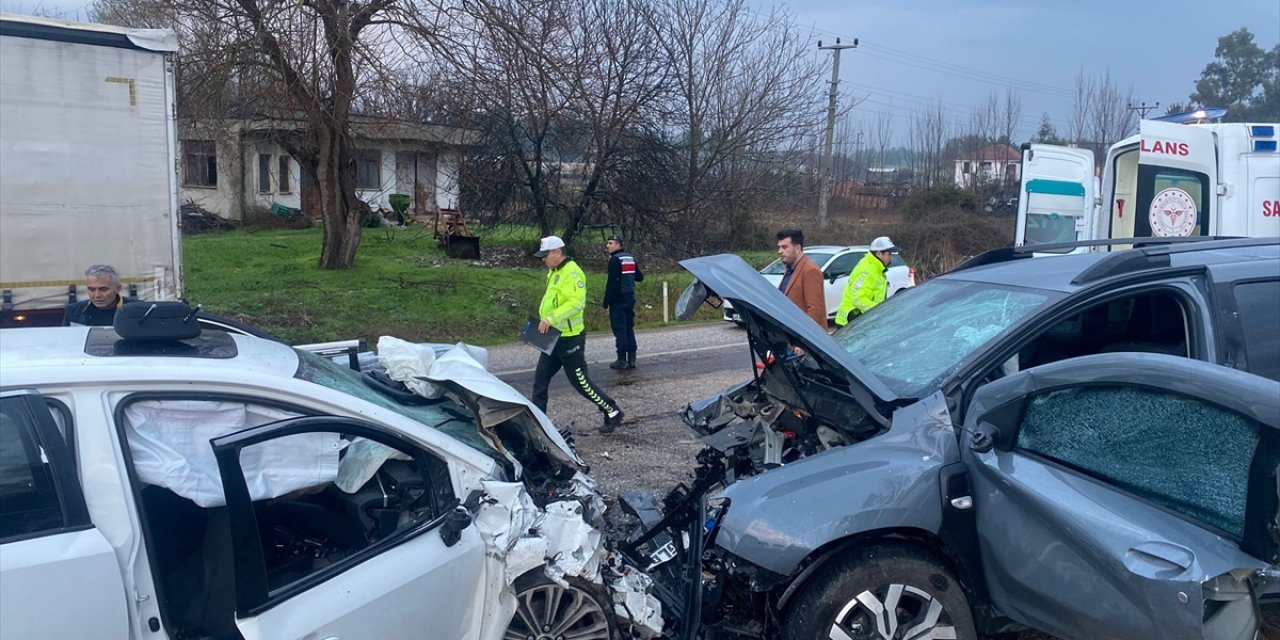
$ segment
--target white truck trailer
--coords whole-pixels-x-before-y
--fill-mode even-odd
[[[1219,236],[1267,237],[1280,235],[1280,123],[1183,124],[1154,120],[1143,120],[1138,134],[1110,146],[1098,179],[1093,155],[1090,150],[1039,144],[1024,145],[1015,245],[1019,246],[1136,237]]]
[[[58,325],[65,304],[85,295],[83,269],[98,262],[113,265],[121,272],[126,293],[150,300],[172,300],[182,296],[182,282],[176,151],[175,92],[176,37],[170,30],[139,30],[0,13],[0,327]]]

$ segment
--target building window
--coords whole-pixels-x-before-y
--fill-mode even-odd
[[[258,191],[261,193],[271,193],[270,172],[270,165],[272,156],[268,154],[259,154],[258,159]]]
[[[291,183],[290,156],[283,155],[278,158],[279,163],[278,172],[278,191],[281,193],[288,193],[292,192]]]
[[[381,152],[376,151],[356,151],[356,157],[357,173],[356,188],[362,190],[376,190],[381,188],[380,166],[381,162]]]
[[[217,187],[217,179],[216,144],[212,141],[185,140],[182,144],[184,153],[184,169],[183,182],[185,186],[202,187]]]
[[[991,173],[992,167],[992,162],[982,162],[981,168],[984,173]]]
[[[963,163],[963,174],[970,174],[972,171],[972,163],[967,161]]]

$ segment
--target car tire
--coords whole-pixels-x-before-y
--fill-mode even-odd
[[[842,638],[888,640],[950,637],[959,640],[977,640],[971,609],[962,587],[942,564],[921,549],[905,544],[888,544],[863,548],[834,559],[817,571],[799,591],[785,613],[782,640],[812,640]]]
[[[614,640],[620,638],[610,599],[601,587],[577,578],[566,577],[567,587],[550,580],[540,570],[522,576],[513,586],[516,595],[517,609],[503,638],[533,638],[537,640],[572,638],[584,640]]]

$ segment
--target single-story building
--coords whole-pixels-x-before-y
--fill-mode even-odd
[[[984,147],[973,153],[965,154],[955,160],[955,183],[957,187],[964,189],[988,185],[1015,186],[1020,182],[1021,154],[1018,150],[1007,144],[998,144]]]
[[[253,209],[270,210],[274,204],[300,210],[312,217],[319,218],[319,193],[314,177],[307,173],[279,142],[299,134],[304,125],[301,121],[271,119],[179,122],[179,154],[182,203],[189,201],[216,215],[233,220],[244,220]],[[462,129],[357,116],[352,127],[355,140],[357,171],[357,196],[374,207],[390,208],[390,195],[403,194],[410,198],[409,214],[421,216],[432,214],[439,208],[455,209],[458,203],[460,160],[465,138]]]

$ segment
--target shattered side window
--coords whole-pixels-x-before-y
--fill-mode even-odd
[[[1198,400],[1146,389],[1115,387],[1078,387],[1051,392],[1032,398],[1027,407],[1018,438],[1018,447],[1078,469],[1120,489],[1239,537],[1243,533],[1249,468],[1260,437],[1257,425],[1241,416]]]
[[[1055,292],[958,281],[934,281],[916,288],[911,295],[891,298],[834,335],[838,342],[895,391],[909,395],[934,382],[1033,312],[1062,296]]]
[[[433,428],[479,451],[491,455],[495,452],[491,445],[481,436],[469,411],[450,401],[431,405],[410,405],[402,404],[369,388],[362,380],[360,373],[326,359],[304,351],[298,351],[299,365],[295,377],[353,396],[400,414]]]

